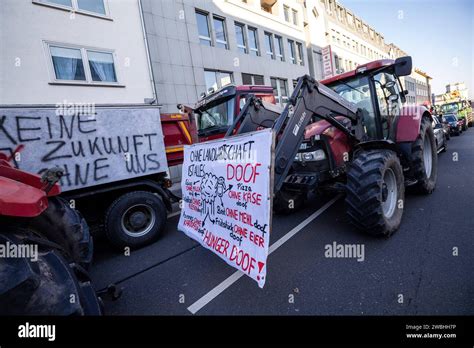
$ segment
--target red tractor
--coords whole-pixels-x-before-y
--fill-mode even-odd
[[[273,89],[271,86],[255,85],[243,85],[239,86],[229,85],[207,95],[203,94],[200,100],[192,107],[179,104],[178,107],[183,113],[188,115],[190,122],[188,123],[189,133],[193,143],[207,141],[222,138],[232,124],[244,105],[245,105],[249,96],[253,96],[269,103],[275,104],[275,98],[273,94]]]
[[[249,96],[245,105],[226,133],[226,137],[254,131],[263,128],[272,128],[276,136],[274,175],[274,209],[281,213],[288,213],[301,206],[311,191],[338,190],[346,193],[347,214],[354,225],[369,234],[388,236],[397,230],[401,222],[404,206],[405,186],[410,186],[416,191],[427,194],[435,189],[437,178],[437,151],[432,125],[432,117],[427,108],[405,105],[407,91],[403,90],[399,77],[410,75],[412,68],[411,57],[403,57],[396,60],[380,60],[359,66],[356,70],[319,82],[308,76],[301,77],[286,107],[282,111],[254,96]]]
[[[9,163],[20,149],[16,149],[11,157],[0,152],[0,315],[101,315],[102,306],[96,295],[86,270],[92,262],[93,244],[87,224],[78,211],[71,208],[67,202],[58,197],[61,190],[57,183],[62,173],[59,169],[48,170],[42,177],[16,169]]]

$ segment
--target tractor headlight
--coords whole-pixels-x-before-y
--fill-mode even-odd
[[[297,154],[295,160],[298,161],[310,162],[311,161],[320,161],[326,159],[326,157],[325,152],[321,149],[318,150],[310,152],[302,152]]]

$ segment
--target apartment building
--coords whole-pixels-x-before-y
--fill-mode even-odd
[[[272,85],[278,102],[283,103],[288,99],[297,78],[309,72],[308,61],[305,40],[303,5],[300,1],[252,0],[216,0],[212,1],[196,0],[159,1],[142,0],[146,33],[152,65],[153,77],[158,100],[162,107],[163,112],[177,112],[177,103],[194,104],[201,94],[232,83],[237,84]]]
[[[454,83],[450,83],[446,85],[446,93],[451,93],[457,90],[461,99],[469,99],[469,91],[464,82],[458,82]]]
[[[152,101],[154,96],[141,19],[141,13],[138,0],[2,0],[0,10],[0,105],[28,105],[65,103],[124,104],[141,104]]]
[[[425,72],[415,67],[411,76],[415,82],[416,104],[420,105],[425,104],[432,104],[431,97],[431,85],[430,81],[432,78]]]
[[[330,56],[332,64],[332,69],[327,70],[324,75],[327,76],[338,74],[355,69],[356,66],[370,61],[379,59],[390,58],[390,46],[386,44],[383,35],[376,31],[353,12],[340,4],[335,0],[319,0],[314,5],[317,11],[318,5],[324,21],[326,51]]]

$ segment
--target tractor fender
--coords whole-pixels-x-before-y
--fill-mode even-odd
[[[423,106],[403,106],[401,109],[400,116],[397,123],[396,141],[397,143],[406,142],[412,142],[416,140],[420,132],[422,119],[424,117],[429,117],[430,120],[432,120],[432,116],[430,112]]]
[[[6,177],[0,176],[0,216],[29,217],[35,217],[40,215],[48,206],[48,199],[46,193],[42,190],[24,183]]]
[[[357,157],[358,153],[361,151],[380,150],[384,149],[385,150],[389,150],[393,151],[398,154],[400,152],[399,151],[396,144],[392,141],[388,140],[371,140],[369,141],[365,141],[357,143],[354,147],[353,158]]]
[[[411,143],[396,143],[390,140],[372,140],[370,141],[361,142],[355,145],[353,157],[356,157],[360,151],[381,150],[391,150],[397,154],[403,167],[408,165],[411,153]],[[404,148],[404,146],[402,146],[406,144],[410,145]]]

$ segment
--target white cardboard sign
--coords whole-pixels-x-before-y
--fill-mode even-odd
[[[0,108],[0,151],[10,155],[18,145],[24,145],[24,149],[15,164],[19,169],[41,174],[47,169],[59,166],[65,171],[61,181],[62,192],[165,172],[168,168],[159,108],[155,106],[145,106],[127,107],[96,107],[93,115],[89,115],[64,111],[58,108]]]
[[[197,241],[203,246],[217,254],[229,264],[257,281],[260,287],[264,286],[266,278],[266,267],[269,243],[271,222],[272,182],[272,156],[273,134],[270,129],[264,130],[234,137],[192,145],[184,147],[184,157],[182,184],[183,205],[178,229]]]

